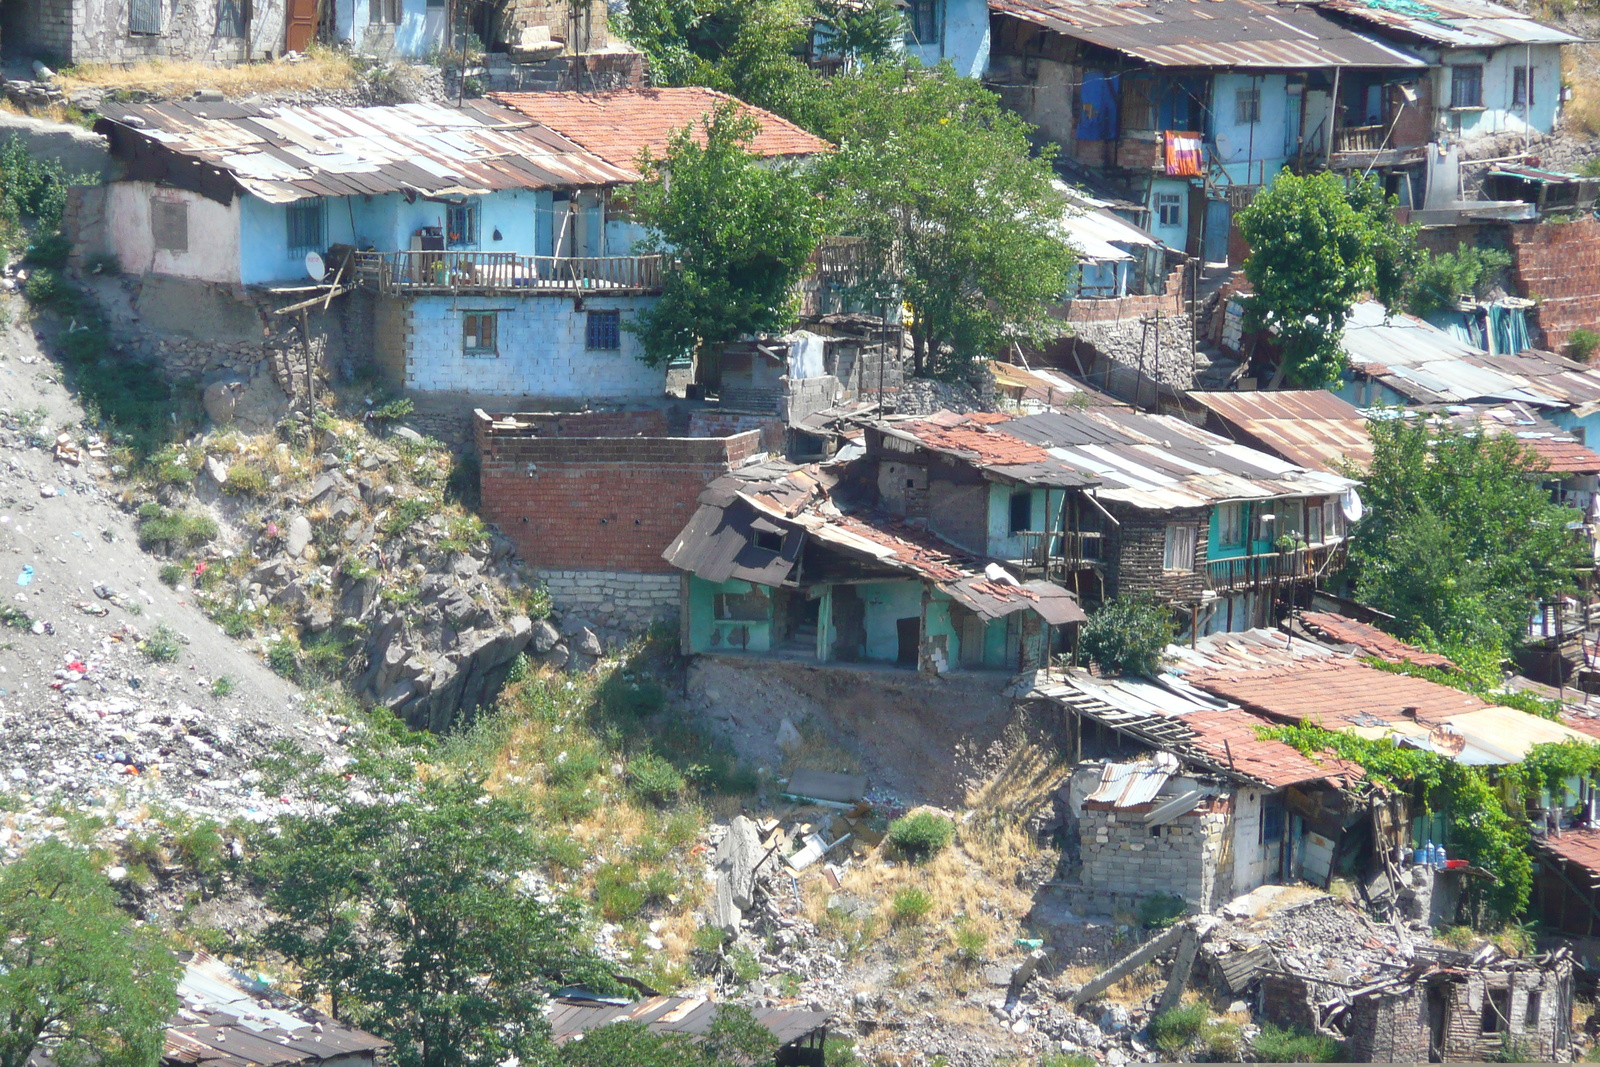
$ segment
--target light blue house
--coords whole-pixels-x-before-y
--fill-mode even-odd
[[[988,0],[908,0],[905,51],[928,67],[947,62],[963,77],[980,78],[987,72],[990,53],[990,21]]]

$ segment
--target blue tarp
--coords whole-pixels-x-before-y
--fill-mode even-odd
[[[1081,112],[1075,136],[1080,140],[1114,140],[1118,135],[1118,125],[1119,76],[1096,70],[1086,70],[1081,88]]]

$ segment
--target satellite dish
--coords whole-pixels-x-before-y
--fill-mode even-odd
[[[305,261],[305,267],[312,280],[320,281],[325,278],[327,271],[326,265],[321,255],[313,251],[306,254]]]

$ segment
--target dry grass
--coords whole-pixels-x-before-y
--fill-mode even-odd
[[[140,91],[163,97],[186,95],[198,89],[215,89],[232,98],[261,93],[350,88],[360,77],[351,56],[335,51],[315,48],[295,61],[283,60],[219,67],[193,61],[153,59],[126,67],[91,64],[75,67],[58,75],[55,81],[64,92],[87,88]]]
[[[993,777],[976,789],[969,791],[965,801],[970,808],[1003,811],[1015,817],[1025,817],[1051,802],[1052,793],[1069,772],[1070,765],[1060,750],[1052,746],[1029,743],[1016,748]]]
[[[1161,966],[1155,962],[1145,965],[1117,982],[1097,999],[1132,1007],[1143,1005],[1151,996],[1165,988],[1166,977]],[[1090,964],[1065,967],[1061,973],[1061,982],[1080,988],[1107,969],[1112,964]]]
[[[1592,136],[1600,135],[1600,45],[1575,45],[1563,49],[1563,81],[1573,88],[1573,99],[1562,107],[1566,126],[1569,132],[1584,133]]]
[[[797,727],[802,741],[785,752],[781,767],[783,774],[788,775],[802,767],[848,774],[859,774],[863,770],[858,757],[834,743],[809,724],[803,724]]]

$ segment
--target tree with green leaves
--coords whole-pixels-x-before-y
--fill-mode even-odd
[[[1349,548],[1358,599],[1395,617],[1399,633],[1446,652],[1453,646],[1491,650],[1503,660],[1520,640],[1534,602],[1573,589],[1575,572],[1589,565],[1586,547],[1568,525],[1580,518],[1578,512],[1555,505],[1539,483],[1546,463],[1512,436],[1463,431],[1396,416],[1370,422],[1374,453],[1362,491],[1369,513],[1352,531]]]
[[[1286,380],[1294,387],[1321,388],[1335,382],[1346,366],[1341,341],[1347,314],[1363,294],[1370,293],[1387,306],[1399,307],[1419,254],[1414,246],[1415,227],[1399,226],[1394,217],[1393,202],[1372,177],[1347,180],[1329,171],[1302,177],[1285,170],[1237,217],[1238,228],[1251,249],[1243,268],[1254,293],[1245,306],[1245,329],[1273,331],[1281,357],[1273,388]]]
[[[661,299],[628,326],[641,338],[645,360],[655,366],[691,354],[697,360],[697,381],[716,381],[715,361],[725,343],[753,334],[779,332],[791,326],[796,310],[795,289],[818,242],[823,209],[798,165],[765,163],[748,150],[760,128],[756,119],[728,101],[717,108],[698,126],[674,132],[665,159],[647,158],[640,163],[646,180],[634,187],[635,217],[649,232],[639,250],[673,256],[679,265],[666,276]]]
[[[591,1031],[564,1046],[559,1059],[560,1067],[754,1067],[772,1063],[777,1041],[771,1032],[756,1021],[748,1009],[724,1005],[703,1037],[652,1032],[643,1023],[625,1022],[610,1024]]]
[[[1049,153],[1034,154],[1029,139],[1032,128],[1001,106],[998,97],[944,65],[930,70],[879,63],[850,78],[836,79],[832,136],[840,148],[822,169],[833,192],[833,233],[861,238],[882,275],[870,288],[891,287],[910,309],[916,373],[956,378],[1015,343],[1035,343],[1056,333],[1048,309],[1064,295],[1076,257],[1058,230],[1067,206],[1053,187]]]
[[[903,42],[906,29],[905,15],[897,0],[816,0],[818,23],[823,50],[845,57],[847,65],[886,60],[893,57]]]
[[[1154,674],[1159,671],[1165,649],[1175,636],[1176,630],[1171,610],[1147,596],[1125,595],[1105,603],[1090,615],[1082,630],[1079,640],[1079,650],[1107,674]]]
[[[576,904],[542,899],[518,877],[537,863],[526,812],[470,783],[434,781],[420,785],[409,799],[380,805],[345,802],[323,814],[286,819],[280,837],[270,839],[254,867],[274,915],[259,943],[297,964],[305,998],[328,994],[338,1017],[391,1039],[399,1067],[492,1067],[515,1055],[527,1062],[549,1051],[548,1028],[540,1009],[548,983],[580,982],[605,991],[615,984],[599,960],[581,947]]]
[[[119,907],[115,892],[84,854],[54,840],[29,847],[18,860],[0,869],[0,1067],[25,1067],[34,1052],[45,1049],[58,1067],[153,1067],[160,1058],[166,1024],[179,1005],[175,993],[182,966],[151,928],[136,925]]]

